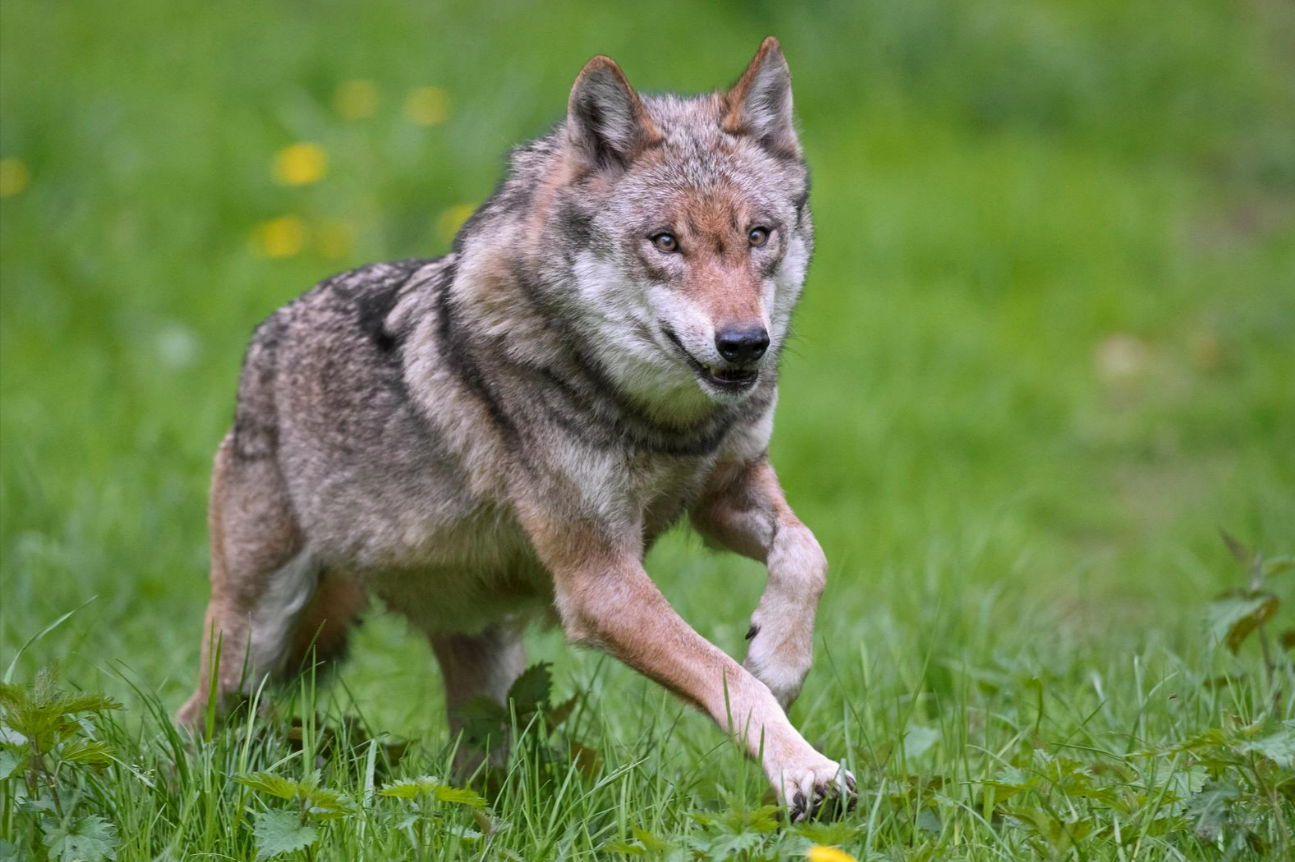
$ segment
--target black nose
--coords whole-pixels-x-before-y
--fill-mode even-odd
[[[717,332],[715,339],[716,346],[720,354],[728,361],[738,363],[750,363],[762,358],[769,344],[768,332],[761,325],[751,327],[723,329]]]

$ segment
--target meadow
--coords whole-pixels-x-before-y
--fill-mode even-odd
[[[520,2],[49,3],[7,0],[0,15],[0,673],[0,860],[365,859],[1016,860],[1286,859],[1295,852],[1295,210],[1295,10],[1278,0],[1037,2],[525,4]],[[703,91],[732,82],[767,33],[783,41],[812,176],[818,247],[783,378],[772,460],[800,517],[816,531],[832,565],[819,616],[815,668],[790,716],[807,738],[858,776],[859,806],[837,819],[792,827],[771,807],[762,775],[708,721],[622,666],[537,628],[527,642],[534,663],[505,720],[517,726],[507,769],[467,790],[449,785],[450,738],[434,659],[399,619],[372,608],[335,680],[308,678],[262,696],[279,704],[262,720],[244,713],[200,741],[181,738],[168,719],[194,684],[207,582],[205,499],[211,456],[230,420],[240,356],[254,324],[326,275],[370,261],[439,254],[499,176],[504,151],[560,119],[573,77],[592,54],[613,55],[641,90]],[[759,565],[709,552],[681,529],[652,550],[647,569],[689,623],[735,656],[764,580]]]

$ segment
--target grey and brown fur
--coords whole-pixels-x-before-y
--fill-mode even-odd
[[[256,330],[241,373],[235,422],[216,454],[211,493],[212,593],[204,636],[203,680],[178,717],[190,726],[202,722],[208,690],[206,646],[218,638],[224,649],[214,687],[221,699],[293,666],[311,641],[323,654],[340,649],[351,620],[372,592],[428,635],[444,674],[450,708],[478,695],[502,698],[524,664],[522,629],[527,620],[554,610],[572,641],[601,648],[708,713],[755,756],[795,818],[807,816],[827,797],[854,795],[854,778],[807,743],[785,716],[810,667],[814,616],[828,566],[816,539],[789,508],[766,456],[777,393],[777,364],[813,249],[808,176],[793,123],[789,70],[775,39],[769,38],[732,90],[691,98],[636,95],[615,63],[601,56],[590,61],[574,83],[564,124],[512,153],[509,174],[441,258],[372,265],[329,279],[270,317]],[[672,609],[641,565],[653,541],[685,514],[707,541],[768,564],[768,586],[751,618],[749,654],[741,665],[693,631]]]

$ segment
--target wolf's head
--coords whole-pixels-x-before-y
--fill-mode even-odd
[[[769,37],[731,90],[696,97],[638,96],[616,63],[603,56],[589,61],[574,83],[564,124],[556,133],[542,215],[532,234],[549,284],[564,284],[562,313],[574,319],[589,351],[619,385],[651,407],[669,409],[739,402],[773,375],[812,252],[812,227],[808,206],[808,175],[793,123],[790,70],[775,39]]]

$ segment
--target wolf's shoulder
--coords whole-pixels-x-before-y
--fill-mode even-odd
[[[272,313],[254,328],[250,345],[253,352],[260,348],[274,348],[291,334],[327,333],[366,337],[382,348],[392,337],[385,329],[388,316],[405,293],[412,290],[434,288],[442,281],[452,277],[454,266],[454,254],[437,258],[411,258],[388,262],[373,263],[335,274],[317,283],[307,291]]]

